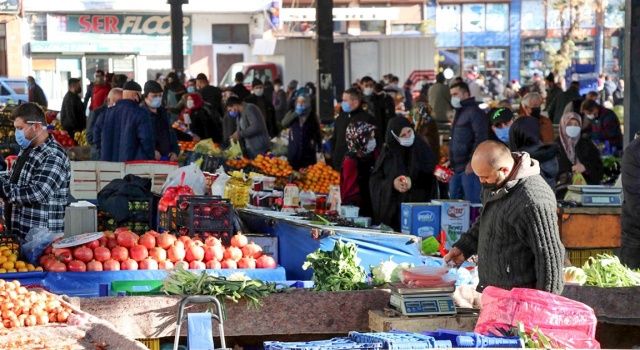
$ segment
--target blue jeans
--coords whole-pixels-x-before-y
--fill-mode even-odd
[[[467,174],[463,171],[454,174],[449,184],[450,196],[451,199],[463,199],[471,202],[472,203],[481,203],[480,196],[482,188],[478,177],[473,173]]]

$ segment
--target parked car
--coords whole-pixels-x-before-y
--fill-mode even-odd
[[[0,77],[0,104],[17,104],[24,103],[28,102],[28,84],[26,79],[18,78],[14,78]]]
[[[274,63],[265,62],[261,63],[240,62],[238,63],[234,63],[227,71],[221,80],[219,86],[224,87],[231,87],[236,84],[234,81],[236,72],[241,72],[245,75],[244,84],[246,88],[251,89],[251,84],[254,78],[260,79],[263,83],[268,80],[272,82],[276,79],[282,79],[282,71],[280,66]]]

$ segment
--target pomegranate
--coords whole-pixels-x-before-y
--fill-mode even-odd
[[[121,262],[121,269],[124,270],[138,270],[138,264],[135,260],[131,259],[124,260],[126,261]]]
[[[85,245],[85,246],[93,250],[94,249],[99,246],[100,246],[100,242],[99,240],[95,240],[90,242],[86,244]]]
[[[87,266],[86,265],[83,261],[77,260],[73,260],[67,264],[68,270],[72,272],[84,272],[87,270]]]
[[[149,250],[149,256],[158,262],[165,261],[167,257],[167,253],[166,250],[160,247],[155,247]]]
[[[86,264],[87,270],[88,271],[103,271],[103,266],[101,262],[94,260],[93,260]]]
[[[88,246],[80,246],[73,251],[73,255],[75,259],[79,260],[85,263],[89,262],[89,261],[93,260],[93,253],[92,249],[87,247]]]
[[[122,262],[128,259],[129,255],[127,248],[120,246],[115,246],[111,251],[111,258],[119,262]]]
[[[242,248],[248,244],[248,240],[246,236],[241,233],[238,233],[232,237],[231,240],[231,246],[239,248]]]
[[[237,264],[238,268],[243,269],[255,269],[256,267],[256,260],[250,257],[246,257],[241,259],[240,259]]]
[[[258,245],[253,242],[251,242],[242,248],[243,256],[246,257],[250,257],[255,259],[259,258],[262,254],[262,248]]]
[[[156,239],[154,235],[150,231],[141,236],[138,243],[148,249],[153,249],[156,245]]]
[[[138,244],[139,245],[135,245],[129,249],[129,254],[132,259],[138,262],[142,261],[143,260],[148,257],[148,251],[146,247]]]
[[[256,260],[256,267],[258,268],[273,269],[277,267],[277,265],[275,261],[271,256],[264,255],[262,256]]]
[[[186,270],[189,269],[189,263],[188,263],[185,261],[179,261],[175,263],[174,268],[176,269],[181,268]]]
[[[181,242],[176,242],[176,244],[175,245],[170,247],[167,252],[168,258],[171,261],[175,263],[184,259],[186,253],[184,247]]]
[[[217,260],[209,260],[211,261],[207,261],[207,262],[205,265],[207,269],[221,269],[221,265],[219,261]]]
[[[158,270],[159,266],[157,261],[153,259],[149,258],[146,258],[139,263],[139,268],[142,270]]]
[[[221,268],[224,269],[237,269],[237,264],[235,260],[230,259],[226,259],[221,262]]]
[[[116,233],[116,240],[118,244],[118,245],[122,246],[126,248],[130,248],[137,244],[138,240],[138,236],[134,233],[130,231],[126,230],[128,231],[120,231]]]
[[[165,233],[160,234],[156,240],[156,244],[160,247],[164,249],[168,249],[170,247],[174,244],[176,240],[175,236],[169,233],[165,232]]]
[[[206,264],[201,261],[192,261],[189,265],[190,270],[191,269],[198,270],[206,269]]]
[[[99,246],[94,249],[93,253],[95,260],[99,262],[103,262],[111,258],[111,253],[109,249],[105,247]]]
[[[65,264],[73,260],[73,256],[71,250],[68,248],[60,248],[56,249],[53,249],[53,253],[56,258],[57,259]]]
[[[173,269],[174,267],[173,263],[170,261],[166,260],[164,261],[159,261],[158,264],[158,269],[167,270]]]
[[[185,260],[189,262],[197,261],[201,261],[204,259],[205,251],[203,248],[194,244],[187,248],[185,256]]]
[[[241,249],[234,246],[231,246],[226,249],[224,254],[224,258],[228,260],[229,259],[233,260],[237,262],[238,261],[242,258],[242,253]]]
[[[220,240],[218,238],[214,237],[208,237],[207,239],[206,237],[205,244],[207,246],[221,246],[222,244]]]
[[[110,238],[107,238],[107,241],[105,245],[108,249],[111,249],[117,246],[118,246],[118,244],[116,238],[112,238],[114,237]]]
[[[213,260],[217,261],[221,261],[223,258],[225,249],[220,245],[216,245],[214,246],[205,246],[204,249],[205,255],[204,257],[204,261],[208,262]]]
[[[48,271],[53,272],[65,272],[67,271],[67,267],[63,262],[59,261],[53,261],[49,266]]]
[[[103,270],[106,271],[119,271],[120,269],[120,264],[118,261],[111,259],[109,259],[103,263]]]
[[[186,246],[188,246],[189,245],[187,244],[191,242],[191,238],[188,236],[184,235],[182,236],[181,236],[177,239],[180,241]]]

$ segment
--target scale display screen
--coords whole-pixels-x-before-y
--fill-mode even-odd
[[[593,196],[594,197],[590,197],[592,203],[597,204],[606,204],[614,201],[609,197],[605,197]]]
[[[436,300],[407,301],[405,301],[405,309],[408,314],[419,313],[435,313],[451,311],[456,311],[452,300],[434,299]]]

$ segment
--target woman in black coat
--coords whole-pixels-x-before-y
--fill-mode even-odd
[[[313,107],[311,96],[304,93],[297,97],[294,110],[288,112],[282,120],[282,128],[289,128],[288,161],[295,170],[307,167],[316,163],[316,154],[320,149],[322,142],[321,132],[319,122]]]
[[[537,119],[530,117],[524,117],[516,120],[511,126],[509,132],[509,144],[512,152],[527,152],[531,157],[539,162],[542,176],[551,188],[555,190],[556,180],[558,173],[558,146],[555,144],[545,145],[541,142]]]
[[[558,143],[560,151],[558,157],[559,168],[556,191],[556,195],[558,199],[564,199],[568,186],[572,184],[572,179],[574,174],[581,174],[588,185],[600,185],[604,174],[604,166],[602,161],[600,152],[590,138],[582,137],[581,131],[582,127],[582,119],[580,115],[574,112],[564,113],[563,118],[561,118]]]
[[[416,137],[410,122],[405,117],[395,117],[389,121],[384,145],[372,173],[370,181],[370,188],[373,213],[373,222],[377,224],[382,223],[389,226],[398,232],[400,227],[400,204],[408,202],[427,202],[431,200],[434,186],[434,180],[433,173],[437,160],[427,143],[420,137]]]

